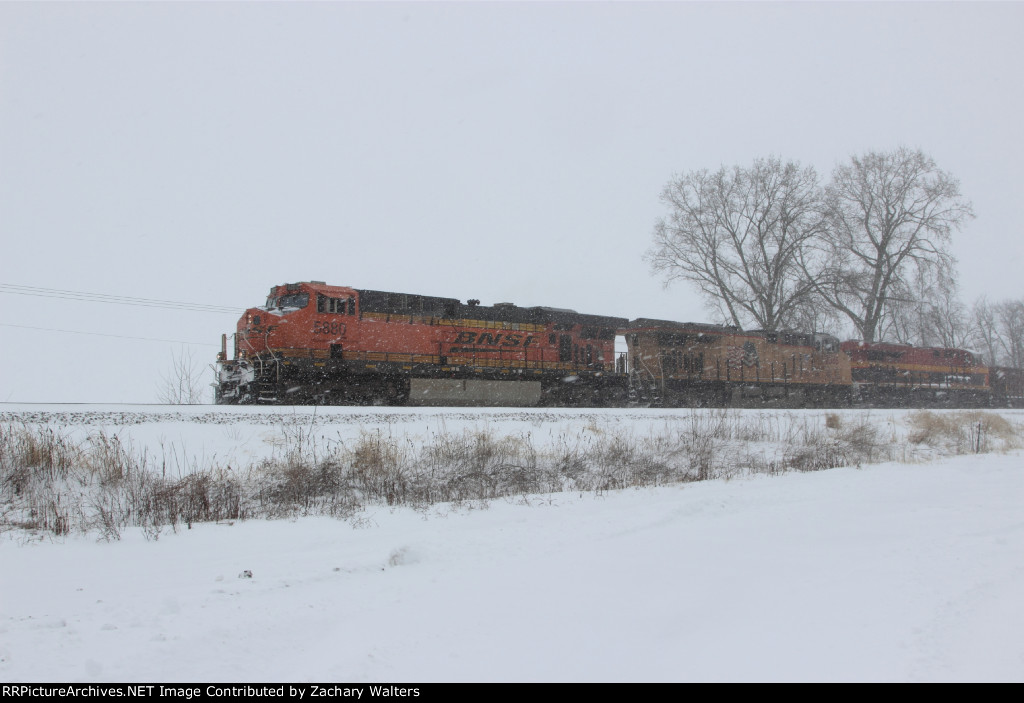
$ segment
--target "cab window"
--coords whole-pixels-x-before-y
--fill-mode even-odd
[[[298,293],[296,294],[290,294],[279,297],[276,302],[276,307],[281,308],[294,308],[298,309],[305,308],[309,302],[309,293]]]

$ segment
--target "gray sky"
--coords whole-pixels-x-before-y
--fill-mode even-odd
[[[68,3],[0,2],[0,283],[243,308],[262,303],[270,285],[309,279],[368,288],[571,308],[588,313],[701,321],[709,318],[694,290],[680,283],[665,291],[641,259],[662,208],[659,193],[672,174],[775,155],[815,166],[823,177],[852,154],[908,146],[922,149],[959,179],[978,216],[956,238],[963,297],[1020,298],[1023,245],[1019,224],[1024,158],[1023,3]],[[237,316],[0,293],[0,401],[150,402],[178,344],[97,335],[204,343],[189,348],[197,360],[212,361],[222,332],[232,332]]]

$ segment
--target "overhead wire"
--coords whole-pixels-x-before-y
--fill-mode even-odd
[[[177,310],[188,312],[204,312],[220,314],[238,314],[245,308],[207,304],[144,298],[133,296],[107,294],[0,283],[0,293],[36,297],[63,299],[77,302],[111,304]],[[194,346],[219,346],[215,344],[114,334],[79,330],[73,330],[5,323],[0,323],[4,327],[63,333],[179,344]]]
[[[42,327],[4,323],[0,323],[0,326],[5,327],[54,332],[116,338],[145,341],[150,341],[179,344],[193,346],[209,346],[213,347],[220,346],[216,344],[167,339],[153,338],[93,332]]]
[[[95,293],[0,283],[0,293],[37,297],[55,298],[83,302],[90,302],[171,309],[194,312],[206,312],[222,314],[231,313],[239,313],[245,307],[233,307],[200,303],[195,303],[144,298],[131,296]]]

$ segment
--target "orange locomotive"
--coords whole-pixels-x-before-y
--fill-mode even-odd
[[[643,319],[632,321],[625,331],[634,390],[664,405],[731,405],[769,401],[781,404],[808,405],[830,405],[846,402],[851,381],[850,361],[839,349],[839,341],[830,335],[793,332],[742,331],[737,327]]]
[[[521,308],[509,303],[483,307],[474,299],[465,304],[456,299],[365,290],[327,285],[322,282],[306,282],[272,287],[265,306],[247,310],[237,325],[234,357],[227,359],[226,338],[218,362],[217,403],[326,403],[460,405],[610,404],[627,393],[624,379],[617,383],[604,378],[615,370],[615,331],[628,322],[624,319],[544,307]]]

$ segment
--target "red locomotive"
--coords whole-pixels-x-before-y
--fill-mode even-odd
[[[520,308],[508,302],[486,307],[473,300],[463,304],[457,299],[355,289],[315,281],[272,287],[265,306],[247,310],[236,327],[234,358],[227,359],[226,342],[219,359],[217,402],[332,403],[446,405],[608,404],[626,388],[603,378],[615,371],[615,333],[627,320],[546,307]]]
[[[902,405],[988,405],[990,400],[989,370],[976,355],[969,351],[954,348],[916,347],[909,345],[848,341],[841,344],[842,351],[850,357],[852,380],[856,397],[867,404]]]

